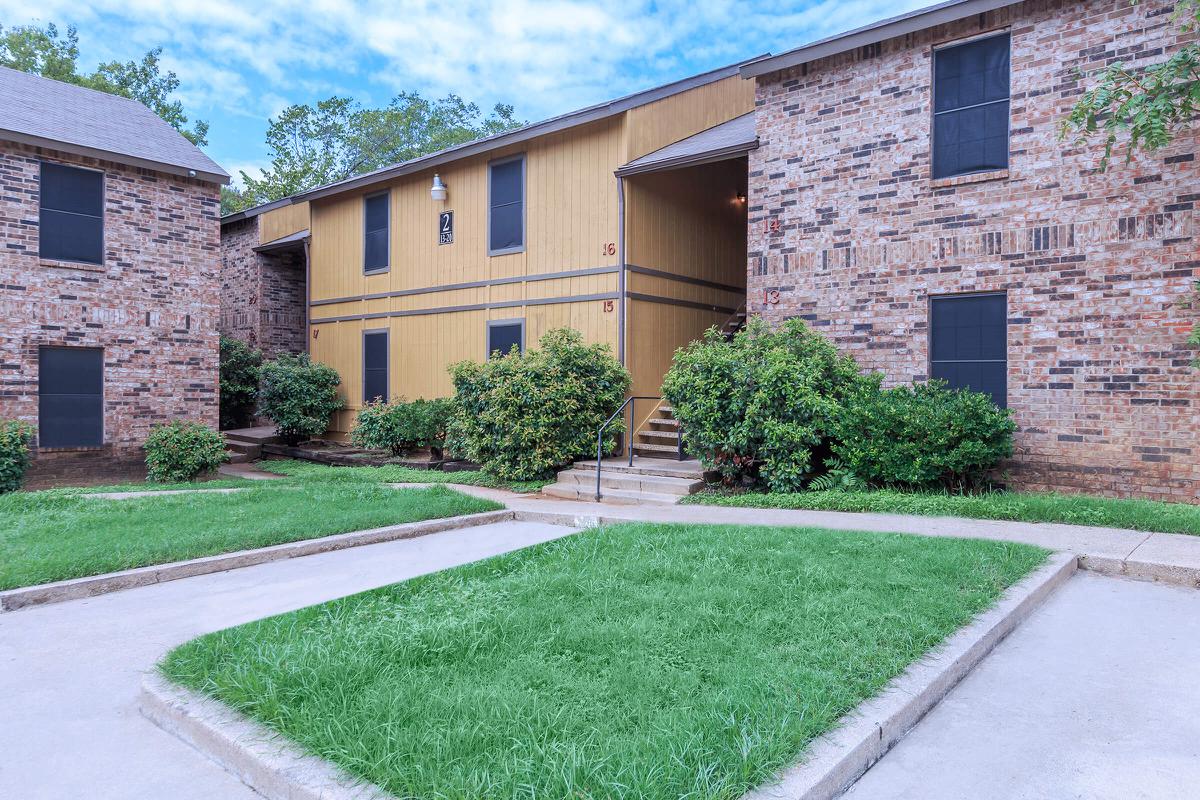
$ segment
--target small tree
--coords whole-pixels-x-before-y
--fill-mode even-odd
[[[709,469],[719,471],[727,482],[763,478],[773,491],[798,491],[817,472],[828,450],[832,427],[844,398],[864,381],[853,359],[840,355],[831,343],[798,320],[790,320],[775,331],[757,317],[728,343],[714,327],[703,339],[677,351],[662,388],[683,428],[687,449]]]
[[[263,357],[262,353],[241,340],[221,335],[220,340],[220,423],[222,430],[244,427],[249,424],[258,400],[259,384]]]
[[[566,328],[549,331],[540,340],[540,349],[520,354],[516,352],[483,363],[461,362],[450,367],[457,392],[453,450],[480,464],[487,472],[507,480],[530,480],[549,476],[558,468],[595,453],[597,428],[619,407],[631,382],[629,374],[604,344],[585,345],[579,332]],[[605,442],[606,452],[612,452],[619,426],[613,426]]]
[[[313,362],[307,354],[294,355],[284,354],[262,366],[259,410],[276,424],[277,432],[287,444],[294,446],[304,440],[327,431],[331,415],[345,406],[337,394],[340,378],[337,372],[324,364]]]

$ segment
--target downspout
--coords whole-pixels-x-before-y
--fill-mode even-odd
[[[627,364],[625,325],[626,315],[626,252],[625,229],[625,205],[624,182],[622,177],[617,176],[618,226],[618,259],[619,263],[618,284],[618,352],[619,360],[622,365]]]
[[[311,271],[310,252],[311,234],[303,239],[305,267],[305,292],[304,315],[304,353],[310,353],[311,347],[311,330],[310,317],[311,295]]]

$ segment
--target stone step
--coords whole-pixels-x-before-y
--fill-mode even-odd
[[[678,443],[666,444],[662,444],[635,442],[632,448],[634,452],[635,456],[642,456],[654,458],[678,458]]]
[[[603,465],[603,473],[629,473],[684,478],[701,480],[703,476],[703,468],[697,460],[669,461],[660,458],[644,459],[635,457],[634,464],[630,466],[625,458],[618,457],[604,460]],[[596,462],[592,460],[575,462],[574,469],[590,472],[594,477]]]
[[[703,489],[703,481],[697,478],[664,476],[625,472],[614,472],[606,470],[601,471],[601,487],[606,488],[664,494],[687,495]],[[558,484],[579,485],[595,490],[596,473],[594,468],[564,470],[558,474]]]
[[[647,421],[649,425],[664,427],[671,429],[678,429],[679,423],[677,419],[671,417],[669,418],[655,418]]]
[[[677,443],[679,438],[678,430],[652,430],[644,429],[638,433],[638,437],[645,437],[647,443]]]
[[[624,505],[650,504],[663,505],[673,505],[679,501],[681,495],[642,492],[619,489],[603,489],[601,501],[605,503]],[[553,484],[543,488],[542,493],[547,496],[560,499],[595,502],[595,487],[586,487],[582,485],[564,484]]]

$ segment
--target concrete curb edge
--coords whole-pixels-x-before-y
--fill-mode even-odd
[[[0,613],[9,612],[32,606],[84,598],[189,577],[354,547],[416,537],[444,531],[514,520],[515,512],[508,509],[401,524],[345,533],[175,562],[8,590],[0,592]]]
[[[799,763],[782,771],[774,782],[747,793],[742,800],[828,800],[839,795],[876,762],[926,714],[1000,642],[1076,571],[1078,559],[1074,554],[1056,553],[1041,567],[1005,592],[998,603],[952,636],[930,655],[909,667],[882,692],[844,717],[839,726],[814,742]]]
[[[256,792],[271,800],[371,800],[390,797],[376,786],[355,780],[324,759],[306,754],[274,733],[221,703],[169,682],[154,670],[143,677],[138,703],[141,714],[168,733],[176,737],[236,777]]]

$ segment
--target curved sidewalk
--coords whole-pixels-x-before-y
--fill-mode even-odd
[[[1080,566],[1095,572],[1200,588],[1200,536],[1074,525],[887,514],[768,509],[701,505],[643,506],[559,500],[537,495],[523,495],[495,489],[453,484],[455,490],[495,500],[531,520],[537,514],[547,515],[544,520],[581,525],[628,521],[712,524],[745,524],[812,527],[1002,540],[1031,544],[1080,556]]]

